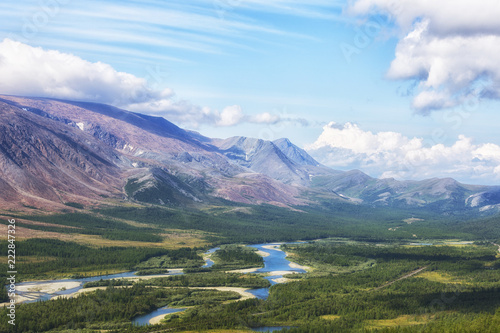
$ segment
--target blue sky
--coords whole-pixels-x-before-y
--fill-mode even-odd
[[[475,5],[463,0],[444,0],[435,4],[418,0],[355,0],[351,1],[303,0],[118,1],[22,0],[0,4],[0,73],[4,79],[0,86],[0,93],[90,100],[112,104],[135,111],[162,116],[183,127],[196,130],[212,138],[242,135],[267,139],[289,138],[325,164],[342,169],[360,168],[374,176],[403,178],[454,177],[466,182],[481,183],[493,180],[500,184],[500,138],[498,134],[500,83],[500,66],[491,61],[498,54],[495,46],[500,38],[500,29],[497,19],[500,5],[491,0]]]

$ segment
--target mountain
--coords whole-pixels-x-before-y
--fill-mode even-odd
[[[249,169],[255,172],[263,174],[282,182],[294,185],[307,185],[309,181],[308,171],[302,169],[302,165],[290,158],[277,146],[273,142],[257,139],[242,137],[235,137],[224,140],[212,140],[212,144],[231,161],[236,164]]]
[[[420,181],[400,181],[393,179],[375,179],[358,170],[344,172],[331,169],[320,164],[304,151],[285,138],[273,141],[241,137],[222,139],[212,139],[195,132],[182,129],[163,118],[144,115],[101,104],[50,99],[9,96],[0,96],[0,207],[4,209],[26,210],[36,208],[48,211],[59,211],[78,204],[90,207],[106,204],[121,205],[130,201],[173,206],[190,206],[248,204],[268,204],[286,207],[320,204],[325,201],[405,208],[423,207],[444,213],[467,210],[477,212],[496,211],[500,210],[500,187],[464,185],[452,179],[432,179]]]
[[[184,130],[162,118],[143,115],[100,104],[66,101],[43,98],[27,98],[11,96],[0,96],[1,117],[0,163],[9,167],[0,169],[0,185],[4,190],[2,196],[2,207],[21,206],[30,206],[59,209],[67,202],[77,202],[87,204],[98,204],[103,198],[117,200],[140,198],[148,198],[147,202],[160,204],[170,202],[182,203],[203,201],[209,203],[222,199],[250,204],[270,203],[285,206],[305,203],[305,199],[300,197],[299,189],[234,163],[201,135]],[[125,191],[130,188],[133,182],[134,191]],[[169,191],[172,199],[167,200]]]
[[[289,139],[285,138],[281,138],[272,142],[281,152],[291,160],[298,165],[305,166],[319,166],[321,165],[304,150],[291,143]]]
[[[332,191],[354,202],[382,206],[405,208],[410,207],[425,207],[440,212],[462,211],[468,208],[477,208],[481,211],[500,211],[500,187],[493,187],[462,184],[451,178],[440,179],[436,178],[419,181],[399,181],[392,178],[384,179],[378,179],[370,177],[359,170],[355,170],[336,175],[318,178],[314,186],[320,189]]]

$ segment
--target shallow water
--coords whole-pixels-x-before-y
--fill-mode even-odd
[[[44,284],[56,283],[63,282],[78,282],[80,286],[72,288],[58,291],[54,293],[40,293],[39,296],[28,301],[23,302],[26,303],[30,303],[38,301],[44,301],[49,300],[54,296],[71,294],[78,291],[82,289],[84,284],[87,282],[91,282],[103,280],[119,279],[121,278],[136,277],[135,272],[128,272],[113,274],[91,277],[76,279],[70,279],[50,280],[30,282],[23,282],[18,284],[18,286],[34,286]],[[35,294],[33,292],[29,292],[17,291],[17,294],[21,296],[25,295],[29,295],[33,296]],[[179,273],[167,273],[163,275],[167,276],[184,274],[181,272]]]
[[[185,308],[170,308],[167,306],[160,308],[146,315],[141,316],[136,318],[131,322],[134,323],[132,324],[141,326],[148,325],[150,320],[155,317],[162,315],[165,315],[180,312],[185,310]]]
[[[35,299],[25,302],[27,303],[42,300],[48,300],[57,295],[67,295],[78,291],[83,288],[84,283],[102,280],[107,280],[134,277],[136,272],[124,272],[126,273],[112,274],[85,278],[77,279],[66,279],[45,281],[29,282],[20,283],[19,285],[31,285],[35,286],[41,284],[64,282],[77,282],[81,284],[77,287],[50,294],[41,294]],[[270,254],[266,257],[263,257],[264,263],[264,267],[257,270],[256,273],[267,273],[276,271],[289,272],[305,273],[306,271],[302,269],[290,267],[290,261],[286,260],[286,255],[282,250],[267,249],[263,246],[275,245],[279,246],[281,244],[258,244],[249,246]],[[137,325],[147,325],[152,318],[161,315],[165,315],[186,310],[184,309],[168,308],[168,306],[156,310],[146,315],[134,319],[133,323]],[[254,295],[259,299],[267,299],[269,295],[269,288],[260,288],[247,291]],[[271,327],[257,328],[252,330],[259,332],[269,332],[278,331],[286,327],[282,327]],[[271,280],[283,277],[282,275],[266,276],[265,278],[273,285],[277,283]],[[207,259],[203,268],[210,267],[215,263],[211,260]],[[205,254],[210,254],[220,249],[218,246],[206,252]],[[184,274],[182,273],[171,273],[163,274],[166,276]],[[19,295],[23,295],[23,292],[18,292]]]
[[[291,273],[293,272],[302,273],[306,273],[304,269],[290,267],[290,261],[286,257],[286,253],[280,250],[270,249],[263,248],[264,246],[275,245],[281,245],[279,244],[258,244],[249,246],[264,252],[269,253],[269,256],[263,257],[264,263],[264,267],[256,271],[256,273],[267,273],[277,271],[282,271]],[[248,290],[248,292],[254,295],[259,299],[267,299],[269,295],[269,288],[260,288],[258,289]],[[275,275],[264,277],[273,285],[278,284],[271,280],[276,279],[283,277],[283,275]]]
[[[208,257],[205,261],[205,265],[202,266],[202,268],[208,268],[213,266],[214,264],[214,262],[210,259]],[[209,250],[205,253],[205,255],[209,255],[220,249],[221,248],[217,247]]]

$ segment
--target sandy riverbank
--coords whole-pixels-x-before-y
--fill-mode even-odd
[[[259,250],[257,250],[256,253],[262,257],[266,257],[270,256],[270,253]]]
[[[124,279],[134,281],[147,280],[155,278],[158,278],[171,276],[174,274],[182,273],[183,269],[168,269],[168,273],[166,274],[150,275],[146,275],[142,276],[140,275],[130,276],[132,277],[118,278],[120,279]]]
[[[266,276],[275,276],[291,274],[299,274],[298,272],[290,271],[273,271],[264,273]]]
[[[296,281],[297,280],[290,279],[283,277],[280,278],[272,279],[272,281],[279,284],[283,283],[287,283],[292,281]]]
[[[283,244],[281,243],[275,243],[277,244],[265,245],[261,247],[269,250],[283,251],[278,248]]]
[[[77,296],[81,294],[88,293],[98,290],[104,290],[108,287],[103,286],[101,287],[83,288],[77,291],[70,294],[58,295],[53,296],[51,299],[52,300],[64,298],[71,298]],[[115,288],[125,288],[130,286],[115,286]]]
[[[16,294],[15,301],[16,299],[16,303],[20,303],[32,300],[35,300],[42,296],[46,294],[52,295],[59,291],[80,287],[81,283],[80,282],[70,281],[51,282],[47,281],[48,282],[36,282],[23,284],[17,286],[17,291],[22,293],[22,295]]]
[[[250,293],[249,293],[247,288],[229,287],[189,287],[189,289],[200,289],[209,290],[228,291],[232,291],[237,293],[240,294],[241,298],[233,301],[241,301],[253,298],[256,298],[256,296]],[[151,318],[149,322],[152,325],[160,323],[167,315],[161,315]],[[179,313],[181,312],[176,312]]]
[[[51,300],[62,297],[72,297],[81,293],[89,292],[97,288],[89,288],[81,289],[77,292],[65,295],[54,295],[59,291],[71,289],[79,287],[82,283],[77,281],[63,281],[52,282],[50,281],[39,281],[24,283],[17,286],[17,291],[22,292],[22,295],[16,295],[15,299],[17,304],[38,299],[39,297],[47,294],[51,296]],[[146,280],[161,277],[171,276],[171,274],[182,273],[183,269],[170,269],[168,274],[144,276],[136,276],[116,278],[117,279],[125,279],[133,281]],[[0,303],[0,307],[8,304],[10,303]]]
[[[154,325],[158,324],[168,315],[162,314],[164,315],[161,315],[154,317],[150,319],[149,324]],[[179,313],[181,312],[176,312]]]
[[[308,271],[312,270],[312,268],[308,266],[301,265],[293,262],[290,262],[289,266],[292,268],[297,269],[302,269],[306,271]]]
[[[255,273],[258,269],[259,271],[260,267],[256,268],[241,269],[235,270],[225,271],[225,273],[242,273],[240,274]]]
[[[75,288],[81,285],[81,282],[69,281],[67,282],[61,281],[60,282],[56,282],[36,283],[38,282],[31,283],[27,283],[22,285],[18,285],[17,288],[18,291],[27,292],[46,293],[51,294],[63,290]]]

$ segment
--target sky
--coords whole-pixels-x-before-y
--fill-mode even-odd
[[[500,184],[500,100],[500,19],[500,4],[495,0],[281,0],[107,1],[41,0],[0,2],[0,94],[45,97],[101,102],[137,112],[161,116],[184,128],[198,131],[205,136],[223,138],[240,135],[270,140],[286,137],[324,164],[340,170],[359,169],[375,177],[419,180],[434,177],[452,177],[467,184]]]

